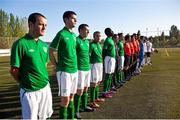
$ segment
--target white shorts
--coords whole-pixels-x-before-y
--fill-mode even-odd
[[[91,64],[91,83],[97,83],[102,81],[103,69],[103,64],[101,63],[94,63],[96,64]]]
[[[119,57],[118,61],[119,60],[118,70],[123,70],[124,68],[124,58],[125,60],[124,56],[119,56]]]
[[[116,62],[115,58],[107,56],[106,56],[104,61],[105,67],[105,73],[112,74],[110,73],[114,73],[115,69],[115,66]]]
[[[79,69],[78,74],[78,82],[77,89],[84,89],[84,87],[89,87],[90,85],[90,75],[91,77],[90,73],[91,74],[90,70],[88,71],[80,71]]]
[[[52,99],[52,95],[49,83],[48,85],[45,85],[47,86],[39,90],[31,92],[27,92],[23,89],[21,87],[20,92],[20,98],[22,109],[22,118],[25,119],[30,119],[34,120],[39,119],[45,119],[51,117],[51,116],[53,112]]]
[[[70,94],[75,94],[77,91],[77,86],[78,76],[78,72],[72,73],[70,73],[59,71],[56,73],[58,82],[59,90],[58,96],[70,96]]]

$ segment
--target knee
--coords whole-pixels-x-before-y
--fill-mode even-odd
[[[70,98],[68,97],[61,97],[61,106],[66,107],[68,106]]]

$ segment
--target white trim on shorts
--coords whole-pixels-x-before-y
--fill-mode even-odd
[[[103,71],[103,64],[101,63],[94,63],[96,64],[91,64],[91,83],[97,83],[102,81]]]
[[[81,90],[85,88],[83,87],[89,87],[90,85],[90,80],[91,74],[90,70],[86,71],[84,71],[78,70],[78,82],[77,89],[81,89]]]
[[[115,69],[115,66],[116,62],[115,58],[108,56],[106,56],[104,61],[105,67],[105,73],[112,74],[110,73],[114,73]]]
[[[70,94],[75,94],[77,91],[77,86],[78,76],[78,72],[72,73],[70,73],[59,71],[56,73],[58,84],[59,89],[58,96],[70,96]]]
[[[25,90],[21,88],[20,91],[20,98],[22,109],[22,118],[25,119],[34,119],[32,120],[39,119],[45,119],[51,117],[51,116],[53,112],[52,99],[52,95],[50,87],[50,86],[49,82],[45,87],[39,90],[31,92],[26,92]]]

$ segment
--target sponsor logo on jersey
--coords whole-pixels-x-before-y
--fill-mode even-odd
[[[69,40],[69,38],[67,37],[64,39]]]
[[[32,49],[27,50],[30,52],[34,52],[36,50]]]

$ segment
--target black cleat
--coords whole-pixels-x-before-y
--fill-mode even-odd
[[[83,110],[86,112],[93,112],[94,110],[94,109],[88,106]]]

